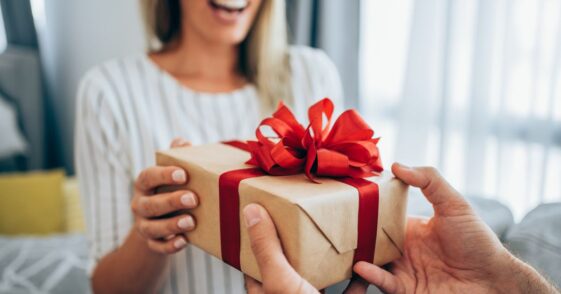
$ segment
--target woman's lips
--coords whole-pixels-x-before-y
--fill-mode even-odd
[[[214,15],[217,17],[220,22],[227,24],[232,24],[238,21],[244,11],[249,5],[249,1],[245,0],[210,0],[209,3]]]

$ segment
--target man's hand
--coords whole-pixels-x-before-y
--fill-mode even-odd
[[[243,211],[246,227],[248,232],[252,250],[256,258],[260,271],[263,282],[262,284],[248,276],[245,277],[246,283],[246,288],[249,293],[319,293],[316,289],[306,281],[291,267],[283,253],[280,241],[277,235],[274,223],[264,208],[256,204],[250,204],[245,207]]]
[[[355,276],[344,293],[365,293],[370,282],[386,293],[411,293],[415,292],[456,293],[558,293],[555,288],[529,266],[512,256],[502,245],[495,235],[475,213],[465,199],[442,178],[434,168],[409,168],[395,163],[391,170],[402,181],[412,186],[420,188],[433,207],[435,212],[431,220],[410,218],[407,225],[404,253],[402,257],[387,266],[387,270],[367,262],[358,262],[353,269],[361,277]],[[246,286],[249,293],[318,293],[313,287],[295,272],[282,253],[282,249],[273,222],[263,207],[252,203],[243,210],[253,252],[256,257],[264,284],[246,276]]]
[[[403,257],[389,265],[387,270],[365,262],[359,262],[354,267],[354,271],[367,281],[377,286],[383,291],[389,293],[416,293],[420,292],[443,293],[485,293],[494,292],[517,293],[556,293],[555,289],[544,280],[535,270],[513,257],[502,245],[495,235],[475,213],[463,197],[442,178],[434,168],[409,168],[395,163],[391,168],[396,177],[407,184],[420,188],[434,209],[434,215],[430,220],[418,219],[409,219],[407,226]],[[357,292],[365,292],[367,286],[362,283],[349,286]]]

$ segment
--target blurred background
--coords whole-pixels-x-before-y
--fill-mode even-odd
[[[543,272],[560,282],[561,244],[561,187],[561,0],[286,0],[291,43],[322,48],[336,63],[343,81],[346,107],[357,107],[379,135],[383,161],[387,167],[395,160],[411,165],[434,165],[461,192],[468,196],[478,211],[503,240]],[[85,241],[82,235],[84,227],[76,184],[73,180],[73,135],[75,96],[79,79],[87,69],[110,58],[145,52],[146,45],[138,0],[72,0],[0,0],[0,187],[0,234],[7,236],[0,239],[0,293],[66,291],[87,292]],[[38,214],[31,208],[23,208],[30,201],[52,211],[48,218],[43,217],[25,227],[14,213],[14,202],[30,215]],[[40,275],[47,267],[28,260],[32,257],[66,265],[53,277],[53,271]],[[413,199],[413,212],[430,215],[430,207]],[[69,250],[58,255],[51,250],[63,247]],[[20,236],[53,234],[50,238]]]

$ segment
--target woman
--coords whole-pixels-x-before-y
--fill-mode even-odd
[[[204,219],[194,219],[187,213],[165,219],[161,217],[175,211],[193,208],[204,201],[204,195],[196,195],[191,191],[155,194],[153,189],[164,184],[185,183],[188,179],[188,172],[176,167],[154,167],[155,150],[168,148],[172,138],[181,137],[174,145],[182,145],[189,141],[196,144],[239,138],[252,137],[260,118],[272,111],[275,104],[282,98],[289,103],[298,116],[302,117],[306,108],[315,100],[327,96],[337,100],[342,97],[339,77],[333,64],[322,52],[308,48],[287,47],[284,0],[147,0],[143,3],[152,49],[151,53],[110,61],[89,71],[82,80],[78,95],[76,135],[76,163],[86,212],[93,264],[92,281],[94,291],[105,293],[143,292],[192,293],[237,293],[243,291],[243,279],[241,274],[199,250],[187,245],[188,232],[195,229],[197,223],[204,223]]]

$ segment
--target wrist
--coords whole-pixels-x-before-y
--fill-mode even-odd
[[[138,229],[135,226],[130,230],[129,235],[125,243],[132,243],[134,247],[139,249],[140,250],[141,250],[146,254],[155,258],[163,258],[167,256],[167,254],[160,253],[153,250],[148,246],[148,240],[145,236],[140,233]]]
[[[166,256],[152,251],[147,245],[147,239],[144,237],[133,227],[129,232],[124,242],[114,251],[108,254],[102,258],[95,269],[91,280],[94,293],[134,293],[155,292],[161,284],[166,265],[170,261]]]
[[[551,284],[533,268],[516,257],[505,249],[505,252],[494,273],[491,277],[491,284],[496,293],[559,293],[552,284]]]

